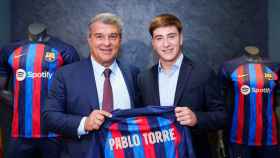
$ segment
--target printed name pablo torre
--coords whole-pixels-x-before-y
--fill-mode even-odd
[[[158,143],[163,143],[168,141],[172,141],[176,140],[176,136],[175,133],[174,128],[170,128],[170,129],[158,131],[148,132],[140,134],[126,135],[127,136],[116,137],[108,139],[108,143],[110,147],[110,150],[117,150],[121,149],[130,148],[142,145],[146,145]]]

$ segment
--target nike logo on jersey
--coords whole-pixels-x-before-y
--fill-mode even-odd
[[[21,54],[19,55],[15,55],[14,58],[18,58],[26,54]]]
[[[243,75],[238,75],[238,78],[240,78],[248,76],[248,74],[241,74]]]

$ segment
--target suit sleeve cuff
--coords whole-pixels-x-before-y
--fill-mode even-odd
[[[78,137],[80,138],[80,136],[87,134],[88,134],[87,130],[86,132],[84,126],[85,126],[85,122],[87,117],[83,117],[80,122],[79,126],[77,130]]]

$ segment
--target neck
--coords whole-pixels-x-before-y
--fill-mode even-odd
[[[163,69],[163,70],[167,71],[171,70],[172,66],[176,63],[179,58],[181,57],[182,53],[179,53],[175,59],[173,60],[165,60],[159,59],[159,63]]]
[[[161,68],[162,66],[163,70],[168,71],[172,68],[172,66],[176,61],[177,60],[170,62],[166,61],[168,62],[164,61],[161,61],[160,59]]]
[[[110,61],[105,61],[107,62],[103,61],[99,60],[99,59],[94,57],[94,55],[91,55],[91,56],[94,60],[96,62],[106,68],[108,68],[113,64],[114,60]]]
[[[29,37],[28,35],[30,41],[37,42],[47,42],[49,40],[49,36],[44,32],[43,33],[37,34],[33,34],[29,33]]]
[[[246,57],[249,62],[258,62],[262,60],[262,58],[257,54],[253,54],[255,55],[250,54],[246,53],[248,54],[245,54]]]

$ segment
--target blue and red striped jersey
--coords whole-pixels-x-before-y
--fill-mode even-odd
[[[118,110],[113,112],[113,117],[106,120],[101,129],[98,137],[101,144],[102,157],[107,158],[194,158],[195,156],[193,150],[191,137],[189,129],[179,124],[176,120],[174,109],[174,107],[148,106],[150,107],[136,109],[124,110]],[[96,156],[95,154],[91,156],[88,156],[92,158]]]
[[[16,138],[18,137],[33,138],[50,137],[54,137],[57,135],[52,133],[47,132],[45,125],[42,120],[41,115],[42,108],[45,106],[49,88],[51,84],[52,78],[55,72],[58,68],[62,66],[66,63],[71,63],[80,59],[76,57],[73,58],[73,54],[69,56],[68,52],[64,52],[58,51],[62,49],[60,49],[41,43],[32,43],[28,42],[10,52],[2,52],[9,54],[7,55],[2,54],[8,58],[0,58],[8,61],[1,61],[1,63],[8,63],[0,69],[0,74],[4,77],[10,73],[12,74],[13,78],[13,118],[12,123],[11,136]],[[64,58],[65,55],[68,58]]]
[[[269,145],[274,145],[278,144],[277,131],[277,122],[275,110],[275,94],[279,92],[279,64],[274,64],[268,61],[254,62],[248,62],[244,56],[240,58],[226,62],[223,67],[222,73],[222,77],[224,81],[224,88],[227,95],[231,99],[227,99],[227,104],[229,111],[230,120],[229,124],[230,142],[240,144],[245,144],[254,146]]]

